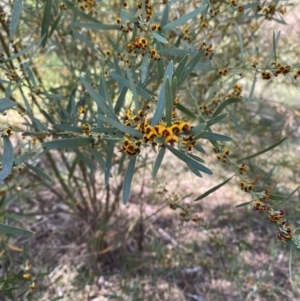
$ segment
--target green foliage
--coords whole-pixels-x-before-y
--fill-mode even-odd
[[[185,164],[189,171],[201,179],[202,173],[215,176],[211,153],[216,155],[220,164],[226,164],[226,169],[234,172],[243,191],[247,192],[251,199],[235,207],[240,207],[255,203],[254,211],[268,211],[268,218],[278,230],[277,239],[287,242],[294,251],[300,252],[298,238],[282,212],[274,209],[266,203],[268,199],[282,203],[288,198],[270,192],[266,185],[260,190],[254,190],[254,180],[244,174],[248,167],[243,163],[278,148],[288,137],[280,137],[267,148],[247,149],[243,139],[251,132],[250,127],[242,127],[243,122],[252,120],[251,108],[257,100],[254,94],[259,82],[295,71],[294,80],[300,75],[299,66],[291,66],[280,52],[280,32],[274,32],[269,47],[271,54],[259,49],[260,28],[268,21],[283,23],[284,6],[275,1],[270,4],[258,2],[236,1],[153,1],[153,3],[129,1],[122,4],[116,1],[64,1],[60,4],[53,0],[30,2],[16,0],[12,6],[5,0],[4,11],[10,11],[11,19],[6,21],[3,11],[1,18],[1,42],[4,52],[0,57],[0,87],[5,95],[0,100],[0,112],[13,118],[1,121],[3,150],[0,178],[4,209],[2,219],[19,188],[36,182],[57,197],[67,210],[91,222],[93,229],[99,229],[99,218],[106,224],[113,218],[121,189],[123,205],[130,203],[130,193],[133,182],[138,181],[140,171],[152,166],[152,178],[158,177],[160,169],[170,168],[169,160]],[[189,208],[174,202],[169,205],[173,209],[180,209],[183,221],[199,222],[199,218],[193,218]],[[0,232],[21,235],[30,235],[34,232],[0,224]],[[232,177],[197,196],[194,201],[202,200],[229,182]],[[26,172],[27,179],[19,177],[17,172]],[[241,150],[232,156],[235,146]],[[24,137],[24,142],[17,141],[19,136]],[[242,89],[250,83],[250,89]],[[114,195],[115,201],[111,201],[110,195]],[[103,237],[98,244],[104,245]],[[105,191],[106,199],[100,196]],[[16,217],[9,220],[17,223]]]

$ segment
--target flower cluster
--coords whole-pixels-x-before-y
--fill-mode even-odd
[[[277,6],[277,5],[272,3],[272,4],[267,5],[263,7],[259,6],[257,8],[258,11],[263,13],[263,14],[267,20],[272,20],[276,12],[277,12],[283,15],[284,14],[286,13],[286,7],[281,6]]]
[[[216,153],[217,159],[225,163],[226,161],[227,163],[227,157],[229,154],[229,149],[225,148],[224,144],[223,146],[222,144],[220,148],[213,148],[213,151]]]
[[[271,73],[268,71],[263,71],[261,74],[263,79],[266,80],[270,79],[271,77]]]
[[[273,73],[274,76],[278,76],[280,74],[286,75],[287,74],[291,71],[291,67],[289,65],[285,66],[280,64],[280,63],[273,62],[273,63],[271,64],[276,66],[276,70]]]
[[[133,45],[134,47],[139,49],[143,51],[143,53],[146,49],[148,45],[149,44],[148,39],[144,38],[146,37],[141,37],[141,38],[137,35],[134,40]],[[127,43],[127,47],[128,49],[128,45]]]
[[[294,76],[293,74],[294,79],[298,79],[296,78],[300,77],[300,68],[295,72]]]
[[[247,167],[244,162],[240,164],[232,162],[228,156],[229,155],[229,151],[223,144],[219,146],[214,148],[213,151],[217,154],[217,158],[222,161],[225,162],[229,161],[233,168],[235,169],[241,180],[239,184],[240,185],[240,189],[247,193],[251,193],[254,200],[254,204],[252,208],[255,212],[259,212],[261,213],[266,212],[268,213],[267,217],[272,223],[276,224],[278,232],[276,236],[277,240],[286,241],[290,239],[294,241],[295,245],[300,249],[300,235],[294,235],[294,231],[293,229],[286,219],[285,212],[283,209],[273,209],[269,203],[268,205],[268,200],[273,198],[269,188],[266,188],[262,191],[253,191],[255,184],[253,181],[251,182],[246,178],[245,174],[247,170]]]
[[[78,0],[79,6],[79,8],[83,11],[87,13],[93,13],[94,9],[98,6],[97,5],[96,1],[92,0]]]
[[[204,226],[204,222],[203,219],[196,214],[194,215],[192,215],[191,211],[191,207],[188,203],[180,204],[179,201],[178,195],[177,195],[173,193],[172,194],[169,198],[169,207],[174,210],[180,209],[181,210],[180,214],[179,214],[182,220],[182,221],[189,222],[187,221],[192,221],[196,223],[202,222]]]
[[[218,72],[219,75],[226,76],[228,73],[228,68],[222,68],[224,69],[219,69]]]
[[[13,135],[12,128],[12,126],[8,126],[7,128],[2,131],[1,137],[5,137],[7,138]]]
[[[159,123],[155,126],[147,125],[145,128],[144,139],[146,143],[149,142],[153,145],[157,143],[153,140],[157,137],[161,137],[164,138],[164,143],[168,143],[173,146],[177,142],[179,142],[179,137],[182,133],[186,133],[191,129],[191,125],[187,122],[181,120],[177,120],[172,122],[171,126],[165,125],[167,124]],[[186,149],[190,150],[196,143],[193,139],[193,135],[189,135],[188,137],[183,138],[181,143]]]
[[[129,20],[122,22],[122,19],[118,16],[116,20],[119,25],[120,23],[120,30],[126,33],[133,32],[134,27],[141,32],[133,37],[126,45],[127,53],[131,55],[136,59],[140,53],[143,57],[146,52],[150,52],[149,53],[150,58],[156,60],[160,60],[160,56],[158,55],[157,51],[153,46],[154,42],[152,32],[161,30],[160,24],[148,22],[153,14],[151,1],[145,1],[146,19],[142,19],[142,13],[139,14],[133,23]],[[118,54],[119,58],[126,63],[129,63],[129,60],[127,56],[122,56]],[[137,2],[138,9],[142,9],[142,2]]]
[[[227,93],[220,93],[211,99],[209,103],[204,105],[202,105],[199,107],[203,115],[207,116],[212,115],[221,102],[229,98],[236,97],[241,98],[242,96],[242,86],[236,83],[235,83],[232,88],[232,90]]]
[[[141,152],[140,147],[142,143],[143,142],[139,140],[133,141],[128,137],[125,137],[120,152],[125,153],[131,156],[134,156],[140,153]]]
[[[145,3],[146,17],[147,22],[151,17],[153,15],[153,11],[152,7],[153,9],[152,5],[149,0],[145,0]],[[138,9],[142,9],[142,4],[143,3],[139,2],[137,4]]]
[[[270,194],[268,190],[263,191],[263,195],[260,199],[256,200],[254,206],[253,205],[253,210],[259,212],[263,212],[267,211],[268,213],[268,218],[269,220],[277,225],[278,232],[276,236],[277,240],[285,241],[292,238],[293,234],[293,230],[292,228],[287,221],[285,217],[285,212],[283,209],[275,210],[265,203],[268,199],[270,196]]]
[[[158,54],[156,49],[153,48],[149,50],[150,55],[150,59],[151,58],[158,61],[160,60],[160,56]]]
[[[9,69],[5,74],[10,81],[12,81],[17,82],[20,78],[16,71],[16,69]]]
[[[204,42],[198,47],[198,49],[199,51],[203,49],[205,49],[204,55],[205,57],[209,57],[209,59],[212,59],[213,55],[213,52],[212,45],[209,45]]]
[[[67,8],[66,4],[62,2],[62,3],[59,4],[60,11],[61,10],[67,10]]]
[[[132,156],[141,152],[140,148],[143,143],[147,144],[148,143],[154,146],[158,143],[163,144],[169,144],[173,146],[177,143],[180,143],[181,147],[187,151],[191,151],[196,144],[193,134],[189,135],[187,133],[193,128],[189,123],[182,120],[176,120],[172,121],[170,126],[167,126],[164,122],[160,122],[154,126],[149,124],[149,119],[147,119],[143,110],[138,110],[136,114],[130,109],[127,109],[124,118],[124,125],[129,126],[136,127],[139,132],[143,134],[143,141],[140,140],[130,135],[126,134],[120,151],[127,154]],[[176,107],[174,106],[172,118],[176,117]],[[178,100],[176,97],[174,104],[178,102]],[[161,138],[157,140],[156,138]],[[145,108],[148,109],[149,107]]]
[[[253,210],[257,212],[268,212],[268,219],[272,222],[276,224],[278,231],[276,237],[278,240],[285,241],[292,238],[293,234],[293,230],[287,221],[285,217],[285,212],[283,209],[275,210],[267,203],[271,195],[270,190],[267,188],[260,192],[254,192],[253,190],[254,186],[254,182],[248,183],[243,179],[240,183],[240,187],[243,191],[252,193],[252,196],[258,198],[254,201]],[[239,175],[240,173],[241,178],[243,174],[247,169],[243,162],[242,165],[239,170],[240,170]]]
[[[87,123],[83,123],[82,126],[83,133],[88,136],[91,137],[92,133],[91,132],[91,126]]]
[[[133,28],[131,23],[129,20],[127,21],[123,24],[121,24],[119,29],[121,29],[119,30],[125,33],[128,33],[133,31]],[[119,25],[121,21],[121,18],[118,17],[116,20]]]
[[[31,282],[29,286],[29,289],[34,290],[38,289],[37,288],[37,286],[32,276],[31,271],[31,265],[30,265],[27,263],[24,268],[24,272],[22,276],[23,280],[28,281],[32,280],[31,281]]]
[[[7,19],[6,18],[6,14],[5,13],[1,11],[0,14],[0,21],[1,23],[5,23]]]

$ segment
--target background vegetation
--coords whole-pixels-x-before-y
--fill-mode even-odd
[[[288,1],[97,1],[91,0],[69,1],[5,1],[0,5],[0,103],[2,138],[2,164],[0,174],[1,259],[0,300],[294,300],[300,299],[298,254],[300,241],[297,231],[299,204],[299,162],[300,111],[298,86],[300,71],[297,35],[297,3]]]

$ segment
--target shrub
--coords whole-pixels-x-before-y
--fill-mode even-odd
[[[2,121],[3,158],[0,179],[3,183],[1,188],[2,206],[7,207],[19,194],[22,186],[21,198],[29,199],[32,189],[36,194],[43,187],[52,192],[64,205],[64,210],[70,210],[90,223],[92,229],[99,229],[99,216],[105,226],[114,214],[119,201],[119,194],[122,189],[122,201],[125,206],[130,198],[131,183],[137,171],[153,163],[152,176],[156,176],[167,152],[178,158],[197,177],[207,174],[213,176],[213,167],[207,167],[202,157],[215,155],[221,164],[233,170],[233,175],[194,200],[199,201],[230,181],[233,177],[237,178],[241,189],[251,196],[251,201],[244,202],[239,206],[252,205],[255,212],[268,212],[267,217],[277,228],[277,238],[285,242],[295,250],[299,250],[299,237],[286,219],[284,210],[268,200],[286,202],[298,188],[287,197],[271,193],[269,186],[256,189],[255,181],[247,175],[249,159],[270,151],[285,141],[287,137],[279,137],[271,146],[246,155],[247,150],[241,150],[242,156],[234,154],[233,140],[239,132],[240,141],[247,134],[240,124],[250,117],[248,109],[255,101],[255,90],[258,82],[272,80],[292,73],[295,81],[300,75],[296,65],[292,66],[287,57],[278,53],[280,34],[273,31],[269,46],[260,45],[261,31],[271,20],[281,23],[287,6],[277,1],[263,2],[233,1],[121,1],[101,1],[86,0],[55,2],[50,0],[23,3],[16,0],[12,8],[8,2],[1,5],[1,42],[3,49],[1,56],[0,87],[5,95],[0,102],[0,109],[6,117]],[[172,209],[179,209],[181,218],[185,221],[200,222],[189,206],[180,203],[175,195],[169,204]],[[24,230],[2,225],[4,233],[31,234]],[[113,180],[122,175],[123,181]],[[246,88],[252,78],[251,88]]]

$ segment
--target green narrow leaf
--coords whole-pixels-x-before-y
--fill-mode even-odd
[[[169,23],[163,27],[163,30],[166,31],[175,29],[175,27],[179,26],[185,23],[191,19],[195,17],[207,8],[207,5],[202,5],[202,6],[195,10],[179,18],[174,21]]]
[[[65,98],[60,95],[51,94],[47,93],[43,92],[45,93],[40,93],[50,99],[60,101],[65,100],[63,99]]]
[[[172,115],[173,101],[173,97],[171,87],[171,82],[169,77],[166,78],[165,87],[165,102],[166,120],[168,128],[170,125],[171,127]]]
[[[125,160],[128,156],[128,155],[124,153],[123,152],[119,162],[118,171],[118,175],[120,175],[123,169],[124,164]]]
[[[213,174],[213,172],[209,169],[203,165],[199,162],[193,159],[182,152],[178,151],[178,150],[166,144],[165,146],[177,157],[181,160],[187,164],[193,165],[196,168],[200,171],[201,171],[208,174]]]
[[[2,98],[1,100],[0,98],[0,113],[5,111],[17,105],[15,102],[10,100],[6,98]]]
[[[166,149],[165,147],[161,147],[156,158],[153,168],[152,174],[152,178],[155,178],[160,167],[165,154]]]
[[[221,183],[215,186],[207,191],[203,194],[197,197],[194,201],[194,202],[202,199],[206,197],[212,193],[217,190],[221,187],[228,183],[233,177],[232,175],[231,177],[227,179]]]
[[[52,0],[46,0],[46,3],[44,9],[42,21],[41,30],[42,46],[45,47],[47,42],[49,31],[51,20],[51,16]]]
[[[32,165],[25,162],[25,164],[27,167],[27,168],[31,170],[38,175],[38,176],[47,181],[50,181],[51,183],[52,180],[48,175],[39,169]]]
[[[202,123],[198,124],[199,125],[193,127],[190,131],[187,132],[188,135],[195,134],[193,135],[198,135],[198,134],[203,132],[203,131],[207,126],[207,124],[205,123]]]
[[[172,47],[174,48],[165,48],[158,51],[158,54],[166,54],[176,56],[185,56],[183,57],[190,55],[194,56],[195,55],[199,52],[198,51],[186,49],[180,49],[176,48]]]
[[[86,152],[84,151],[82,152],[78,150],[80,149],[75,148],[73,150],[76,155],[84,164],[84,165],[90,169],[90,173],[93,174],[95,170],[95,166],[93,161],[89,158]]]
[[[51,149],[62,149],[66,148],[69,149],[87,146],[90,146],[92,143],[92,138],[88,137],[83,137],[79,138],[72,138],[57,140],[46,142],[44,142],[42,143],[44,147]]]
[[[116,134],[120,134],[123,138],[124,136],[124,135],[114,128],[102,127],[98,127],[100,128],[93,128],[92,127],[91,132],[99,133],[103,133],[105,134],[120,136]]]
[[[49,34],[49,38],[51,38],[52,35],[56,29],[59,23],[60,19],[62,15],[62,13],[60,13],[56,18],[51,27]]]
[[[201,158],[194,155],[190,153],[188,155],[195,160],[201,163],[205,163],[205,161]]]
[[[80,159],[76,157],[73,161],[73,162],[70,169],[68,173],[68,181],[69,181],[73,178],[76,166],[77,166],[80,160],[78,160]]]
[[[117,81],[117,82],[130,89],[129,81],[126,79],[115,73],[110,73],[110,76]],[[153,101],[152,97],[144,90],[141,88],[137,86],[136,85],[137,94],[147,99],[148,100]]]
[[[254,201],[247,201],[249,202],[245,202],[240,204],[234,207],[236,208],[243,207],[248,205],[252,203]]]
[[[173,77],[171,85],[171,89],[172,93],[173,104],[174,104],[174,100],[177,92],[177,77]]]
[[[3,156],[2,169],[0,172],[0,182],[1,182],[10,174],[13,167],[14,157],[14,153],[12,144],[9,138],[7,137],[3,137],[3,146],[4,144],[3,151]]]
[[[35,155],[36,155],[36,152],[28,152],[30,153],[26,153],[22,155],[18,158],[14,160],[14,166],[17,166],[23,163],[31,158]]]
[[[187,163],[187,165],[190,170],[191,172],[192,170],[192,174],[193,173],[198,177],[202,177],[202,175],[197,168],[194,167],[196,166]]]
[[[284,196],[272,194],[270,194],[269,197],[269,199],[276,201],[282,201],[286,200],[286,197]]]
[[[71,115],[75,114],[76,110],[75,100],[76,86],[72,91],[70,96],[69,99],[68,105],[67,108],[67,112]]]
[[[115,74],[121,78],[122,78],[121,75],[121,69],[119,65],[119,62],[115,55],[113,56],[114,62],[114,68],[116,72],[117,73],[112,73]],[[121,92],[123,90],[124,86],[122,83],[118,82],[119,92]]]
[[[61,131],[65,131],[75,133],[83,133],[82,127],[76,127],[68,125],[62,124],[54,124],[56,123],[52,124],[52,126],[56,129],[60,130]],[[61,134],[63,134],[62,132]]]
[[[232,141],[232,138],[224,135],[214,133],[210,132],[206,133],[203,137],[202,135],[202,139],[204,139],[216,141]]]
[[[236,128],[241,135],[244,136],[244,133],[240,125],[231,111],[227,109],[227,111],[229,114],[230,119],[233,123]]]
[[[205,49],[203,49],[197,53],[189,62],[185,67],[181,74],[180,78],[178,80],[178,86],[187,78],[198,63],[199,61],[202,57],[205,51]]]
[[[207,126],[211,126],[219,122],[223,119],[228,115],[228,113],[224,113],[224,114],[219,115],[210,119],[205,121],[207,125]]]
[[[254,8],[255,7],[256,8],[261,5],[261,2],[259,1],[255,1],[257,2],[254,2],[246,4],[243,6],[245,10],[250,8]]]
[[[289,245],[290,248],[298,253],[300,253],[300,249],[292,239],[289,239],[284,242],[288,245]],[[290,265],[290,260],[289,263]],[[291,278],[292,280],[292,277]]]
[[[169,13],[170,5],[167,3],[165,6],[162,16],[160,24],[161,28],[162,28],[167,25],[169,16]]]
[[[288,23],[286,23],[284,19],[280,16],[280,19],[274,18],[273,16],[272,20],[280,24],[288,25]]]
[[[148,72],[148,68],[149,64],[148,65],[149,55],[149,51],[146,51],[144,55],[141,67],[141,82],[144,83],[147,77]]]
[[[133,127],[126,126],[123,124],[122,124],[119,122],[107,117],[99,115],[98,118],[104,122],[105,122],[124,132],[134,136],[134,137],[141,138],[143,137],[143,134],[137,130],[132,128]]]
[[[164,60],[162,56],[161,59],[156,61],[157,67],[159,78],[159,79],[163,79],[164,75]],[[160,42],[156,40],[156,48],[158,52],[159,53],[162,48],[161,44]]]
[[[239,43],[241,54],[241,60],[244,61],[244,51],[243,42],[239,27],[237,23],[235,21],[234,24],[235,22],[235,27],[238,37]]]
[[[200,132],[194,136],[192,141],[196,141],[200,139],[201,138],[205,139],[206,138],[202,138],[209,132],[206,130],[201,132]]]
[[[173,66],[173,61],[170,61],[165,71],[163,82],[161,87],[155,112],[151,121],[151,125],[153,126],[157,124],[161,119],[163,115],[165,107],[165,84],[168,77],[171,78],[172,78]]]
[[[192,118],[196,118],[196,115],[189,110],[185,107],[179,103],[178,103],[176,107],[177,107],[177,109],[188,116]]]
[[[164,37],[153,31],[152,34],[155,39],[164,44],[167,44],[168,42]]]
[[[112,160],[114,152],[114,148],[115,144],[114,142],[111,142],[108,149],[107,154],[105,168],[105,175],[104,173],[105,179],[105,185],[108,185],[109,179],[110,176],[111,178],[111,174],[110,172],[112,164]]]
[[[275,63],[277,59],[276,49],[278,45],[279,40],[281,32],[280,30],[276,36],[275,38],[275,33],[273,30],[273,52]]]
[[[185,55],[180,61],[176,69],[173,74],[173,80],[176,76],[177,79],[179,79],[183,71],[188,59],[189,55]]]
[[[114,112],[115,111],[117,115],[118,113],[119,115],[120,111],[124,105],[125,101],[125,97],[128,89],[125,87],[123,87],[114,108]]]
[[[114,111],[107,103],[91,86],[85,79],[81,78],[81,81],[85,87],[92,98],[104,113],[109,117],[117,121],[118,121],[118,117],[116,115]]]
[[[10,40],[12,40],[15,34],[17,27],[17,26],[19,22],[19,18],[23,7],[22,5],[22,1],[24,0],[15,0],[13,8],[11,20],[10,27]]]
[[[71,22],[70,25],[73,28],[80,27],[88,29],[106,30],[114,30],[119,28],[119,25],[115,24],[105,24],[98,22],[100,23],[85,23],[75,22]]]
[[[253,158],[260,155],[273,149],[285,141],[288,137],[284,137],[284,138],[277,142],[267,148],[260,151],[252,155],[245,157],[241,159],[237,160],[237,162],[240,162],[247,159]]]
[[[99,86],[98,92],[101,97],[106,101],[113,111],[113,104],[111,99],[110,94],[108,91],[108,90],[105,78],[104,79],[104,75],[102,72],[101,76]]]
[[[292,268],[293,258],[292,260],[293,256],[293,250],[294,249],[290,248],[289,257],[289,278],[292,279],[293,279]],[[296,243],[295,246],[297,246]],[[298,250],[298,247],[297,248]]]
[[[6,62],[10,61],[21,56],[27,52],[32,48],[38,44],[39,44],[40,40],[41,39],[34,41],[26,47],[17,53],[11,56],[5,60],[3,61]]]
[[[289,200],[290,200],[291,196],[297,192],[299,190],[300,186],[298,186],[295,190],[290,193],[285,199],[281,201],[277,204],[276,203],[276,207],[277,207],[283,203]]]
[[[0,83],[7,84],[11,83],[10,82],[10,81],[3,79],[0,78]]]
[[[73,36],[80,40],[84,45],[88,47],[95,52],[98,52],[98,50],[97,50],[92,42],[82,34],[81,34],[76,30],[73,28],[72,30]]]
[[[6,99],[10,99],[11,93],[11,83],[10,81],[6,88],[5,93],[5,97]]]
[[[236,103],[242,101],[242,98],[230,98],[226,100],[221,103],[216,110],[213,115],[213,117],[215,117],[219,115],[223,110],[226,107],[231,104]]]
[[[137,157],[135,156],[130,158],[129,164],[126,171],[124,178],[123,184],[122,199],[124,205],[126,205],[128,202],[132,180],[133,177],[136,160]]]
[[[129,82],[130,89],[132,93],[135,106],[135,110],[138,111],[139,109],[139,102],[136,86],[134,83],[131,71],[126,64],[126,69],[127,75]]]
[[[43,124],[42,124],[40,120],[31,115],[32,116],[29,116],[31,119],[33,127],[39,131],[37,132],[40,132],[47,131],[47,127]]]
[[[257,77],[255,73],[253,80],[249,95],[247,99],[247,101],[250,101],[248,102],[252,101],[254,92],[257,79]]]
[[[203,149],[201,145],[197,144],[194,146],[194,149],[204,154],[206,154],[205,150]]]
[[[106,165],[105,161],[99,151],[94,148],[93,149],[92,147],[91,152],[98,163],[103,170],[104,172],[105,168],[105,163]]]
[[[20,236],[21,235],[25,235],[27,236],[32,235],[35,233],[33,232],[28,230],[15,227],[7,225],[0,223],[0,232],[8,234]]]
[[[27,74],[29,79],[33,86],[33,87],[37,92],[39,87],[35,78],[35,76],[31,68],[29,68],[31,67],[27,68]],[[23,94],[22,96],[24,97]]]
[[[52,124],[56,123],[55,122],[53,117],[44,110],[42,109],[39,111],[44,115],[47,120],[48,121]]]

